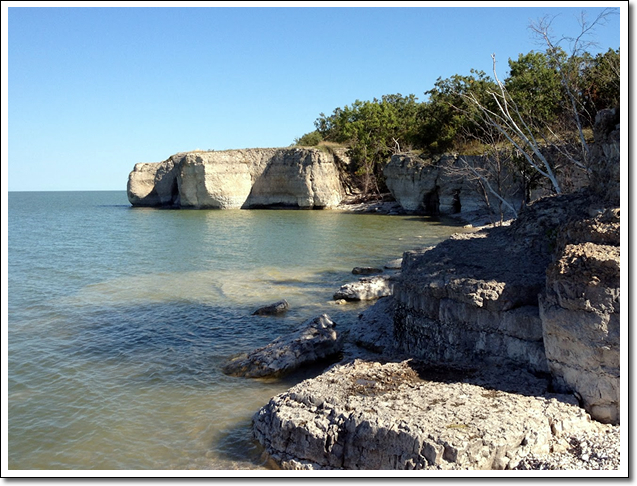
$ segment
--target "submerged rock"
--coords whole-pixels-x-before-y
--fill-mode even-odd
[[[279,315],[285,313],[289,308],[289,303],[284,299],[282,300],[267,306],[262,307],[256,310],[252,315]]]
[[[261,377],[280,376],[293,371],[305,365],[336,355],[341,351],[343,344],[342,336],[335,329],[336,325],[326,314],[322,315],[305,322],[290,334],[278,338],[266,346],[257,349],[249,353],[232,358],[222,369],[225,374],[253,378]]]

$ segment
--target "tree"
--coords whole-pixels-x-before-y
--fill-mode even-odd
[[[552,34],[551,25],[555,17],[546,16],[531,24],[530,29],[539,40],[545,44],[547,54],[559,76],[564,95],[565,106],[564,113],[568,113],[567,121],[578,134],[579,150],[575,151],[560,151],[572,163],[588,171],[591,151],[584,132],[585,126],[591,126],[595,115],[587,110],[581,95],[583,91],[583,78],[582,73],[586,67],[586,50],[595,44],[590,40],[597,26],[605,24],[611,16],[617,14],[617,8],[605,8],[592,22],[588,21],[585,11],[581,12],[578,21],[580,29],[576,36],[564,36],[557,38]],[[568,44],[568,52],[561,47],[563,43]]]
[[[526,54],[520,54],[517,60],[509,60],[509,76],[505,81],[506,88],[520,111],[526,117],[533,118],[553,125],[557,120],[561,112],[562,92],[560,79],[556,69],[552,66],[549,58],[545,53],[532,51]]]
[[[586,111],[590,113],[593,119],[599,110],[606,108],[619,106],[620,94],[620,50],[609,49],[606,53],[601,53],[589,62],[583,73],[582,92]]]
[[[494,77],[498,88],[487,92],[495,104],[490,106],[473,93],[460,93],[466,101],[478,110],[482,122],[498,130],[521,155],[532,169],[549,181],[555,193],[560,194],[562,190],[557,175],[561,162],[583,170],[589,170],[590,150],[584,131],[591,114],[586,111],[581,94],[587,57],[582,50],[586,39],[593,31],[595,26],[604,22],[615,11],[606,8],[592,23],[587,22],[584,13],[580,18],[580,33],[575,37],[564,37],[560,40],[569,40],[572,54],[565,53],[549,32],[552,19],[545,18],[531,24],[531,28],[547,45],[546,56],[526,56],[513,64],[514,76],[508,86],[498,78],[495,53],[492,57]],[[557,126],[551,118],[554,113],[552,99],[547,103],[538,103],[539,116],[529,103],[533,102],[534,96],[528,97],[520,95],[521,90],[532,88],[534,83],[529,81],[524,71],[530,71],[529,66],[543,74],[545,89],[536,93],[556,93],[553,79],[558,78],[561,87],[558,105],[561,124]],[[548,147],[560,155],[550,159],[545,155]],[[574,133],[576,144],[570,137]],[[512,87],[516,91],[510,92],[508,87]]]
[[[316,146],[320,144],[323,140],[322,136],[319,132],[315,130],[315,131],[307,133],[300,137],[294,139],[293,145],[298,146]]]
[[[446,79],[438,78],[433,88],[425,93],[429,98],[427,102],[421,105],[418,116],[419,122],[419,132],[417,140],[418,145],[432,154],[439,154],[458,146],[461,139],[471,132],[476,130],[476,114],[472,103],[467,103],[466,96],[471,94],[485,104],[490,103],[485,94],[494,86],[493,81],[482,71],[472,70],[470,76],[454,75]]]
[[[331,116],[327,116],[322,113],[315,123],[317,131],[325,140],[347,144],[349,148],[349,154],[356,166],[356,173],[361,179],[364,193],[381,193],[382,170],[392,154],[399,152],[405,147],[410,145],[414,135],[416,125],[417,103],[414,95],[403,96],[399,94],[381,96],[381,100],[365,101],[357,100],[349,106],[335,109]]]

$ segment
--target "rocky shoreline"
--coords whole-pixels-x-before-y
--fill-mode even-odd
[[[335,300],[378,299],[350,329],[343,330],[334,322],[332,342],[341,342],[342,359],[315,378],[308,379],[275,397],[253,416],[254,435],[278,466],[285,469],[400,469],[445,470],[494,469],[521,470],[618,470],[620,466],[620,281],[619,139],[616,113],[602,113],[596,129],[595,159],[591,169],[590,186],[575,193],[541,199],[527,207],[512,224],[460,233],[434,247],[404,253],[398,274],[360,277],[358,281],[335,293]],[[349,210],[401,214],[392,201],[375,201],[371,204],[350,201]]]
[[[400,298],[393,295],[380,298],[377,303],[361,314],[357,323],[344,334],[342,360],[317,377],[305,381],[271,400],[254,417],[254,434],[274,462],[283,469],[396,469],[451,470],[484,469],[533,470],[617,470],[620,466],[620,426],[600,423],[582,408],[582,397],[576,392],[557,392],[547,368],[500,356],[487,360],[436,357],[432,360],[414,359],[414,350],[401,348],[395,325]],[[518,232],[523,221],[512,228],[497,228],[457,236],[447,242],[448,247],[469,239],[486,248],[490,237]],[[405,254],[402,264],[402,273],[411,268],[422,268],[422,262],[409,261],[414,255]],[[431,248],[424,252],[434,255],[441,249]],[[534,334],[528,329],[529,317],[525,317],[526,329],[522,332]],[[525,244],[538,245],[536,239],[527,239]],[[447,256],[443,257],[457,265],[459,260]],[[457,349],[457,343],[447,343],[445,347]]]

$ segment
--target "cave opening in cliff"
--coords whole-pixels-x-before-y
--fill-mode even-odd
[[[424,195],[423,202],[424,214],[428,215],[435,216],[439,215],[439,187],[437,186],[431,191],[430,191]]]

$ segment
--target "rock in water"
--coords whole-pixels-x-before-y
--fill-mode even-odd
[[[333,356],[341,351],[343,344],[342,336],[335,329],[336,325],[327,315],[323,314],[304,323],[289,335],[278,338],[266,346],[255,350],[249,353],[232,358],[222,369],[225,374],[252,378],[281,376],[297,369],[302,366]]]
[[[392,294],[392,286],[389,276],[377,276],[373,277],[366,277],[359,279],[359,282],[345,284],[332,296],[336,300],[343,299],[351,301],[372,300],[388,296]]]
[[[352,274],[359,275],[369,275],[374,274],[383,273],[383,270],[379,268],[369,267],[356,267],[352,270]]]
[[[282,300],[267,306],[262,307],[256,310],[252,315],[279,315],[285,313],[289,308],[289,303],[284,299]]]
[[[401,268],[402,262],[402,258],[397,258],[399,259],[394,259],[386,263],[384,266],[387,269],[396,270],[400,270]]]

